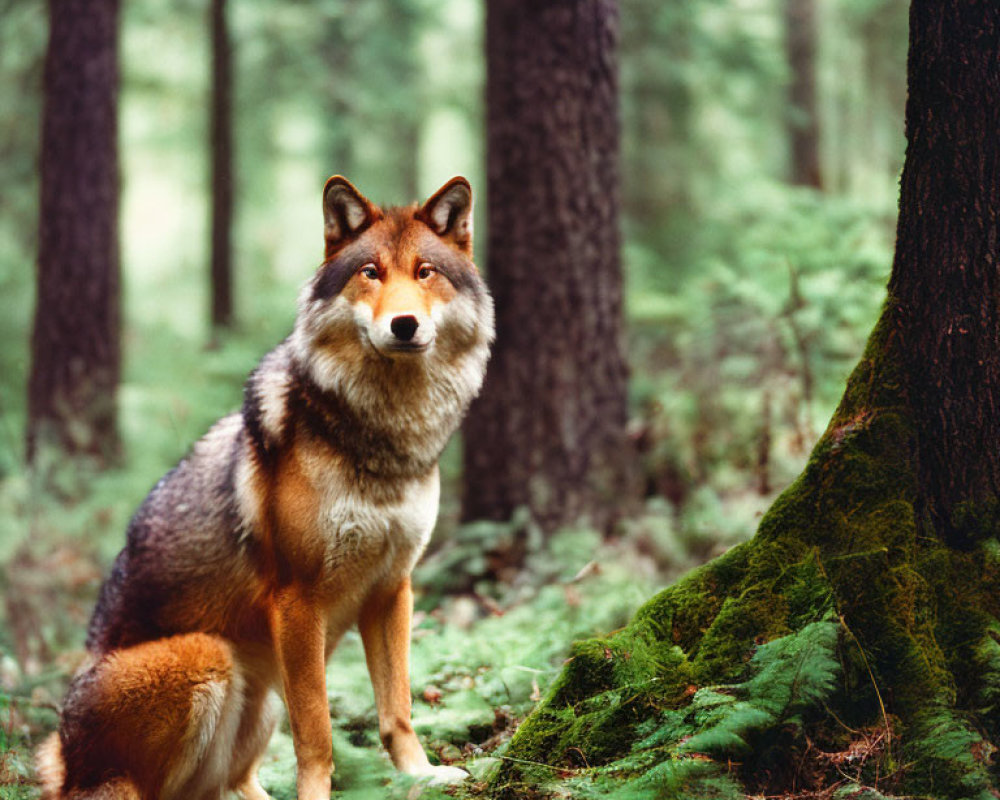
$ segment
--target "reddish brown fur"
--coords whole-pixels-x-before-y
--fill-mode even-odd
[[[354,276],[340,293],[353,304],[361,301],[371,307],[374,317],[390,314],[397,310],[418,308],[428,314],[433,302],[448,302],[454,298],[456,290],[446,278],[436,271],[424,281],[418,281],[417,273],[423,261],[421,257],[421,241],[432,235],[422,226],[413,223],[414,208],[391,210],[386,218],[386,224],[380,227],[374,248],[375,254],[373,261],[382,268],[384,277],[378,281],[367,280],[359,274]]]
[[[80,796],[114,779],[114,787],[100,789],[110,797],[127,796],[157,797],[170,774],[184,758],[184,740],[177,731],[186,731],[195,720],[193,689],[200,684],[227,686],[232,683],[234,666],[229,645],[217,637],[193,633],[145,643],[107,654],[88,671],[84,703],[71,692],[67,700],[67,715],[72,715],[68,726],[77,726],[87,735],[68,737],[68,745],[57,738],[47,742],[39,763],[48,798],[60,796],[53,789],[71,772]]]

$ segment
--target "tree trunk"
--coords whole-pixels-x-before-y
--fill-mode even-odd
[[[791,75],[789,90],[788,131],[790,145],[791,171],[790,179],[793,184],[822,189],[822,184],[819,151],[819,128],[816,89],[816,11],[815,0],[785,0],[785,40],[788,64]]]
[[[41,449],[51,446],[70,454],[92,454],[108,460],[118,451],[116,395],[120,369],[117,120],[118,67],[117,44],[119,6],[117,0],[49,0],[50,37],[45,66],[41,156],[41,185],[36,309],[32,342],[32,368],[29,384],[27,441],[29,460],[35,461]]]
[[[213,329],[231,327],[233,320],[232,254],[233,190],[232,51],[227,20],[227,0],[211,0],[212,59],[211,144],[211,183],[212,189],[211,228],[211,321]]]
[[[627,234],[657,255],[664,268],[654,275],[658,288],[676,292],[684,278],[686,265],[692,263],[696,239],[691,233],[692,222],[699,215],[698,179],[719,166],[706,158],[704,143],[699,141],[699,95],[691,76],[700,75],[702,65],[696,57],[700,7],[677,3],[632,3],[622,19],[621,50],[627,53],[631,69],[622,73],[623,125],[623,217],[627,222]]]
[[[960,544],[983,533],[969,529],[968,510],[995,506],[1000,493],[1000,277],[998,273],[998,214],[1000,210],[1000,104],[1000,10],[991,2],[946,3],[943,10],[924,2],[914,2],[911,13],[911,66],[906,117],[908,150],[901,181],[901,205],[894,270],[888,290],[896,302],[895,326],[906,345],[902,355],[911,379],[909,397],[920,436],[917,463],[922,495],[919,512],[931,514],[936,528]]]
[[[1000,109],[1000,8],[992,2],[915,0],[911,6],[907,153],[901,192],[897,248],[886,306],[840,404],[804,471],[767,512],[755,537],[652,598],[622,633],[576,644],[571,661],[506,751],[505,766],[494,782],[495,794],[512,797],[552,775],[525,762],[591,768],[575,779],[583,784],[629,780],[664,797],[831,796],[837,787],[868,786],[884,794],[944,798],[997,797],[1000,769],[992,757],[1000,741],[1000,558],[997,548],[1000,366],[997,265],[1000,254]]]
[[[356,168],[352,138],[351,120],[357,117],[357,109],[351,106],[355,95],[354,73],[350,49],[352,45],[344,31],[345,21],[340,16],[326,23],[326,34],[323,39],[322,58],[328,81],[328,87],[324,95],[329,120],[325,128],[326,144],[330,165],[326,172],[348,176],[353,174]]]
[[[499,0],[487,4],[488,273],[497,308],[497,340],[482,396],[474,403],[465,427],[464,519],[508,520],[516,509],[525,505],[545,531],[582,521],[607,530],[623,495],[632,459],[626,439],[626,370],[622,346],[622,282],[619,251],[619,137],[616,59],[618,8],[611,0],[561,1]]]

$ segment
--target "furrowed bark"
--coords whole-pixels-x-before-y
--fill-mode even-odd
[[[500,0],[487,4],[488,205],[489,209],[488,273],[497,309],[497,339],[482,396],[474,403],[465,426],[463,518],[508,520],[516,509],[526,505],[545,531],[582,521],[606,530],[620,512],[617,500],[628,494],[630,457],[626,431],[626,370],[622,342],[622,283],[619,250],[619,139],[616,48],[619,10],[612,0],[596,0],[537,3],[527,0]]]

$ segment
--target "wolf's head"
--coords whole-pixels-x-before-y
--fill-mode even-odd
[[[468,182],[460,176],[451,180],[420,206],[381,208],[369,202],[349,181],[337,175],[328,180],[323,195],[325,259],[313,279],[303,288],[292,346],[297,359],[321,388],[336,392],[358,407],[383,409],[392,394],[415,390],[463,395],[462,410],[480,388],[494,330],[493,303],[472,259],[472,193]]]

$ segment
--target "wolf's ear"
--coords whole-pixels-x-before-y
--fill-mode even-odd
[[[377,211],[374,207],[350,182],[340,175],[330,177],[325,186],[323,196],[323,204],[325,225],[326,257],[330,256],[344,244],[364,231],[375,219]]]
[[[473,199],[470,183],[463,177],[455,177],[449,181],[428,200],[418,212],[418,217],[431,227],[439,236],[454,243],[459,248],[470,255],[472,251],[472,233],[473,229],[472,212]]]

